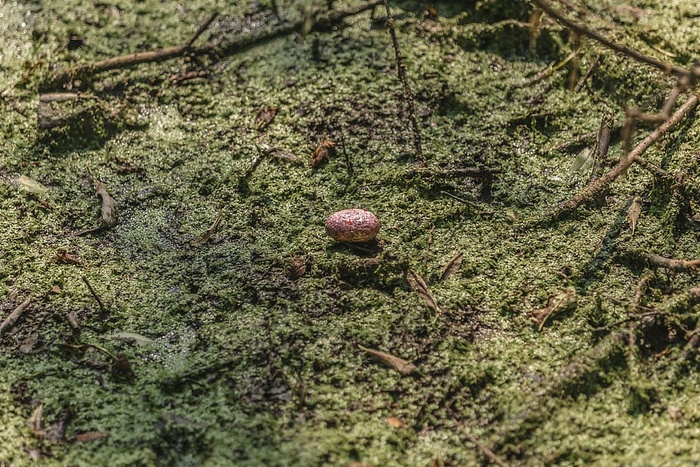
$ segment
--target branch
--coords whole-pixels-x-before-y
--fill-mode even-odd
[[[107,71],[132,67],[144,63],[158,63],[187,55],[200,56],[213,54],[224,55],[230,55],[241,52],[250,47],[262,44],[272,39],[290,34],[302,28],[304,21],[283,23],[277,28],[259,35],[246,37],[223,44],[210,44],[199,47],[191,47],[192,44],[214,19],[210,17],[186,44],[114,57],[101,61],[71,66],[58,70],[41,85],[42,90],[56,89],[69,83],[76,78],[89,78]],[[374,8],[382,3],[382,0],[377,0],[352,9],[344,10],[322,19],[313,24],[311,31],[324,31],[339,23],[344,19]]]
[[[619,163],[608,172],[585,187],[569,200],[561,204],[556,211],[551,217],[558,219],[572,211],[576,210],[583,202],[596,196],[609,186],[614,180],[625,173],[634,162],[643,155],[645,151],[685,117],[698,103],[698,95],[692,94],[680,108],[665,122],[653,131],[631,151],[621,159]]]
[[[408,109],[409,118],[412,126],[414,141],[414,148],[416,155],[422,166],[427,165],[423,155],[420,129],[417,118],[415,108],[415,97],[410,86],[406,73],[406,65],[400,50],[395,28],[394,20],[387,0],[384,0],[384,3],[387,15],[387,24],[392,40],[395,53],[397,70],[399,79],[403,86]]]
[[[614,42],[596,31],[588,28],[569,19],[552,7],[547,0],[533,0],[533,3],[559,22],[570,29],[578,33],[589,37],[604,45],[604,46],[628,56],[640,62],[656,68],[668,74],[687,79],[691,85],[695,83],[700,76],[700,69],[688,70],[646,55],[636,50]]]

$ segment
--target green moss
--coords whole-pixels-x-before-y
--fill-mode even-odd
[[[415,172],[411,134],[389,34],[364,13],[335,31],[282,37],[205,65],[206,79],[180,80],[198,64],[184,59],[114,71],[81,84],[96,100],[62,110],[61,125],[41,130],[37,118],[39,81],[58,66],[182,43],[211,12],[222,13],[208,34],[229,38],[250,25],[240,20],[254,8],[197,1],[183,8],[147,2],[88,6],[68,3],[0,7],[0,33],[7,44],[0,81],[4,146],[0,150],[0,314],[2,318],[29,295],[34,300],[25,315],[0,343],[0,464],[28,465],[37,454],[48,465],[347,465],[353,461],[377,465],[429,465],[435,458],[460,466],[484,461],[471,436],[511,463],[539,464],[696,462],[696,386],[687,371],[695,366],[694,356],[680,365],[686,337],[697,319],[690,295],[678,293],[694,284],[692,276],[654,275],[641,305],[674,314],[638,329],[638,349],[631,369],[626,340],[628,310],[643,266],[619,257],[620,247],[687,259],[697,257],[697,125],[689,119],[644,156],[671,173],[684,172],[685,183],[661,183],[635,165],[599,202],[554,225],[518,230],[512,220],[537,216],[568,197],[587,181],[588,173],[572,172],[577,137],[598,130],[604,112],[621,124],[624,104],[657,110],[672,84],[667,77],[585,41],[581,54],[582,74],[599,57],[600,67],[577,93],[567,91],[569,66],[524,87],[550,61],[562,61],[571,51],[567,31],[549,23],[532,51],[527,28],[508,20],[527,21],[531,7],[526,1],[438,2],[439,22],[426,18],[422,4],[407,2],[395,6],[399,39],[416,96],[425,152],[433,175]],[[620,2],[604,2],[591,23],[622,42],[654,54],[672,53],[679,64],[689,63],[697,37],[697,12],[683,2],[645,2],[650,14],[630,17]],[[324,233],[323,222],[332,211],[357,206],[374,211],[383,223],[378,245],[365,248],[334,244]],[[75,236],[100,223],[99,202],[87,175],[88,168],[117,201],[120,223],[107,231]],[[388,352],[418,364],[419,374],[405,378],[359,351],[358,345]],[[538,333],[530,312],[547,307],[549,296],[575,289],[577,304],[551,316]],[[31,433],[25,422],[39,402],[44,404],[44,427],[67,427],[61,443]],[[405,281],[408,268],[424,277],[442,312],[437,316]],[[305,162],[323,137],[342,143],[328,164],[312,170]],[[30,194],[6,182],[21,173],[49,187],[45,195]],[[640,195],[644,208],[634,235],[624,221],[631,198]],[[449,175],[449,171],[477,167],[500,169],[489,179]],[[255,115],[264,105],[280,108],[264,132],[256,130]],[[464,253],[461,269],[443,282],[442,267],[459,252]],[[113,357],[95,347],[127,357],[135,377],[116,371]],[[222,213],[221,225],[205,245],[191,244]],[[292,19],[302,15],[297,4],[284,3],[282,11]],[[107,435],[85,443],[74,438],[90,431]],[[70,312],[81,321],[81,332],[72,331],[66,318]],[[624,149],[615,139],[608,159],[615,161]],[[84,39],[77,50],[67,46],[70,35]],[[305,164],[292,164],[280,154],[297,155]],[[86,278],[103,303],[102,310],[82,278]],[[402,420],[403,426],[393,427],[386,417]]]

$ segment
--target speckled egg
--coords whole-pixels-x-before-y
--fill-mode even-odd
[[[380,226],[378,218],[372,213],[368,211],[360,209],[348,209],[333,213],[328,218],[326,222],[326,230],[329,236],[337,241],[344,242],[366,242],[372,240],[377,236]]]

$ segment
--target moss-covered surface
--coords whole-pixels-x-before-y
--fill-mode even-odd
[[[656,112],[672,85],[670,78],[584,40],[580,62],[582,74],[598,59],[599,66],[578,92],[566,90],[573,61],[543,80],[521,87],[552,61],[561,61],[572,51],[567,31],[548,21],[534,48],[525,26],[532,7],[525,1],[436,2],[439,18],[430,20],[419,2],[394,4],[398,35],[415,93],[430,177],[417,173],[402,87],[396,78],[393,47],[378,10],[353,17],[335,31],[285,36],[219,59],[175,60],[105,74],[82,84],[83,98],[41,108],[38,89],[47,73],[69,64],[184,43],[211,12],[222,14],[200,41],[249,34],[257,28],[273,28],[269,2],[239,4],[201,0],[186,3],[140,2],[0,2],[0,97],[2,129],[0,155],[0,318],[31,296],[30,308],[0,342],[0,465],[50,464],[73,465],[432,465],[472,465],[487,462],[475,440],[509,463],[665,465],[700,462],[700,394],[694,353],[684,354],[698,317],[696,307],[683,304],[683,292],[696,283],[691,275],[648,270],[624,250],[688,259],[700,257],[697,217],[700,129],[693,114],[647,153],[647,158],[677,178],[667,183],[636,166],[601,199],[561,222],[522,230],[517,222],[540,215],[585,184],[590,174],[572,171],[583,135],[596,132],[606,111],[621,125],[625,105]],[[586,21],[611,37],[660,58],[689,67],[700,55],[700,7],[689,1],[598,2]],[[373,210],[383,222],[379,244],[365,249],[335,244],[323,232],[328,214],[350,206]],[[114,228],[76,235],[99,224],[99,202],[87,170],[104,184],[118,205],[119,223]],[[405,377],[373,360],[357,346],[386,351],[417,364],[419,372]],[[405,280],[408,268],[424,277],[441,310],[437,317]],[[339,142],[336,154],[318,169],[308,168],[308,156],[324,137]],[[547,306],[550,297],[567,301],[538,331],[530,314]],[[455,176],[456,169],[487,167],[501,171],[489,179]],[[634,234],[625,219],[633,197],[640,196],[643,210]],[[280,108],[268,126],[259,132],[254,119],[264,105]],[[440,281],[442,267],[460,251],[465,256],[457,274]],[[205,245],[191,244],[221,213],[221,225]],[[641,276],[649,280],[633,320],[627,319]],[[292,2],[277,2],[285,18],[297,19],[307,11]],[[604,169],[623,153],[616,136]],[[45,191],[16,178],[22,174],[44,185]],[[358,4],[335,1],[339,10]],[[630,328],[637,340],[627,347]],[[71,329],[69,314],[81,323]]]

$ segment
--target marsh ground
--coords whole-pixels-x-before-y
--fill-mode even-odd
[[[173,60],[109,72],[51,92],[82,92],[80,99],[38,101],[45,77],[63,66],[184,43],[212,11],[221,14],[197,43],[225,42],[276,28],[271,2],[227,3],[198,0],[186,3],[140,2],[0,2],[2,139],[0,154],[0,315],[4,318],[28,297],[32,301],[21,319],[0,338],[0,465],[26,465],[37,459],[48,465],[472,465],[490,462],[478,445],[515,464],[691,464],[699,460],[700,391],[693,352],[685,353],[698,317],[685,292],[695,283],[692,275],[648,268],[630,250],[686,259],[699,258],[697,192],[699,129],[693,114],[648,152],[647,159],[672,174],[669,182],[635,166],[600,199],[561,221],[521,229],[518,225],[568,198],[589,180],[591,165],[581,164],[581,150],[593,144],[605,112],[620,130],[626,105],[656,112],[673,85],[673,79],[583,39],[579,56],[541,80],[532,79],[550,63],[561,63],[574,49],[569,32],[547,19],[535,45],[526,26],[532,8],[526,1],[436,2],[437,17],[430,18],[421,2],[393,3],[398,37],[414,92],[428,169],[418,170],[402,86],[396,77],[394,53],[381,8],[351,17],[330,31],[288,34],[224,54]],[[599,1],[581,16],[610,37],[667,61],[690,67],[700,54],[700,6],[691,1]],[[333,243],[323,230],[328,214],[349,206],[373,210],[381,221],[380,244],[361,249]],[[98,178],[116,202],[119,223],[108,229],[75,235],[100,224],[100,203],[93,180]],[[373,359],[357,346],[385,351],[414,363],[419,371],[405,377]],[[307,160],[324,137],[337,142],[337,153],[316,169]],[[408,270],[422,276],[439,309],[438,314],[408,285]],[[278,4],[282,17],[301,22],[310,9],[292,1]],[[626,220],[633,199],[639,196],[642,210],[634,230]],[[617,132],[603,171],[624,153]],[[576,91],[569,88],[576,65],[583,76],[595,64],[595,69]],[[261,131],[256,117],[265,106],[278,111]],[[220,216],[220,225],[205,244],[192,244]],[[461,252],[461,266],[442,280],[443,267]],[[638,308],[631,305],[642,276],[646,284]],[[532,321],[537,311],[551,314],[541,328]],[[334,2],[337,10],[358,6],[359,1]],[[639,126],[637,140],[650,129]]]

